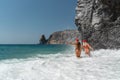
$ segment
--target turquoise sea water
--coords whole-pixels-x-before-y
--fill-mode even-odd
[[[38,55],[43,55],[52,54],[63,53],[63,51],[64,51],[70,46],[64,45],[41,45],[27,44],[20,44],[22,45],[16,44],[8,44],[10,45],[5,44],[4,45],[0,45],[0,60],[7,59],[16,59],[14,58],[18,59],[25,58],[36,57]]]
[[[91,52],[92,57],[87,57],[89,56],[85,55],[84,51],[82,51],[81,58],[76,58],[74,50],[74,47],[69,45],[0,45],[0,80],[120,80],[120,75],[119,77],[120,71],[120,50],[111,50],[107,49],[105,51],[104,49],[98,50]]]

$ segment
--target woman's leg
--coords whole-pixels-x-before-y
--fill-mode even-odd
[[[80,57],[81,52],[79,51],[81,50],[76,49],[76,57]]]
[[[85,53],[90,57],[90,50],[89,49],[85,49]]]

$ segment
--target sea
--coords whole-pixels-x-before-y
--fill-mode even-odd
[[[47,45],[27,44],[1,44],[0,47],[0,80],[120,80],[120,50],[114,49],[115,50],[109,49],[103,49],[92,51],[91,52],[91,57],[87,56],[82,50],[81,58],[77,58],[75,55],[74,48],[74,46],[70,45]]]

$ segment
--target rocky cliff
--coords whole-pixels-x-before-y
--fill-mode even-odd
[[[74,41],[77,36],[79,39],[80,35],[81,34],[77,31],[79,30],[66,30],[64,31],[60,31],[52,33],[49,38],[47,42],[49,44],[65,44],[67,40],[68,41]]]
[[[39,44],[46,44],[47,43],[47,39],[46,39],[45,35],[41,35],[39,42]]]
[[[96,49],[100,49],[102,48],[106,49],[110,48],[114,49],[115,48],[120,48],[120,0],[78,0],[76,10],[75,23],[78,28],[78,29],[82,36],[82,39],[87,39],[90,44]]]

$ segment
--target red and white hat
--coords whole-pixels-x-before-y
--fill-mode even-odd
[[[82,40],[82,42],[87,42],[87,40]]]
[[[79,39],[77,38],[74,40],[79,41]]]

